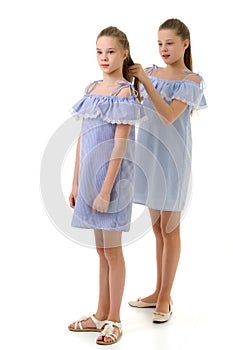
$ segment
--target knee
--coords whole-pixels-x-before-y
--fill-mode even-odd
[[[169,228],[169,226],[167,225],[165,225],[161,227],[161,235],[162,235],[164,242],[165,240],[167,241],[171,241],[176,240],[179,236],[179,227],[173,228],[174,229]]]
[[[153,224],[153,231],[155,235],[155,237],[159,239],[160,238],[162,238],[162,231],[161,229],[160,222],[155,222],[157,223]]]
[[[107,258],[105,256],[105,252],[104,248],[97,247],[96,250],[99,256],[99,258],[103,259]]]
[[[160,239],[164,240],[164,239],[168,238],[168,226],[166,222],[157,221],[154,225],[153,223],[153,231],[156,237],[156,239]]]
[[[109,265],[113,265],[118,263],[119,259],[123,258],[122,257],[122,252],[121,248],[106,248],[104,252],[105,253],[105,257],[107,260],[109,264]]]

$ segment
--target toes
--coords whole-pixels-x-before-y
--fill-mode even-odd
[[[96,339],[99,341],[104,341],[102,342],[108,343],[112,341],[111,338],[102,336],[100,336]]]
[[[69,330],[70,329],[74,330],[79,329],[79,326],[76,326],[76,325],[75,321],[73,324],[72,322],[69,326]],[[76,329],[76,327],[77,327],[77,328]]]

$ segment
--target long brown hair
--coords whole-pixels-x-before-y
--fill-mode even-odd
[[[97,37],[97,41],[100,37],[105,36],[114,37],[118,39],[118,41],[122,47],[123,49],[128,51],[128,55],[126,59],[124,60],[122,72],[123,76],[126,80],[131,82],[132,78],[130,74],[129,75],[128,67],[134,65],[134,62],[131,57],[130,52],[130,47],[129,42],[125,33],[120,30],[116,27],[112,26],[109,26],[101,31]],[[133,84],[134,88],[137,92],[137,96],[140,102],[141,99],[139,81],[137,77],[133,79]]]
[[[173,18],[167,20],[159,26],[159,31],[163,29],[170,29],[174,30],[177,36],[181,37],[182,40],[184,40],[188,39],[189,41],[189,45],[185,51],[184,58],[184,63],[187,68],[192,71],[193,69],[192,61],[191,46],[190,33],[188,27],[182,22],[179,19]]]

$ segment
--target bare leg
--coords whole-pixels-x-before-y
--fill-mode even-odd
[[[122,233],[118,231],[104,231],[104,235],[105,245],[108,248],[105,248],[105,255],[109,265],[109,280],[110,302],[110,307],[109,312],[108,319],[113,321],[120,322],[120,310],[123,294],[125,282],[125,263],[121,243],[121,237]],[[111,238],[114,234],[114,240]]]
[[[157,302],[158,297],[161,285],[162,273],[162,265],[163,245],[164,247],[163,239],[161,231],[160,222],[160,211],[152,209],[149,209],[152,225],[156,240],[156,260],[157,276],[157,280],[155,288],[155,291],[150,295],[146,297],[142,298],[142,301],[150,303]]]
[[[99,297],[97,311],[94,315],[98,320],[106,320],[108,316],[109,312],[110,299],[109,290],[109,267],[108,262],[105,255],[104,248],[104,243],[103,230],[94,230],[95,236],[96,246],[97,252],[99,256]],[[90,317],[86,321],[82,321],[82,326],[84,329],[87,328],[95,327],[95,325]],[[75,328],[75,323],[73,323],[68,327]]]
[[[125,282],[125,263],[121,243],[121,237],[122,233],[118,231],[103,231],[104,238],[105,254],[106,259],[108,263],[109,271],[108,281],[109,283],[109,295],[110,299],[109,304],[109,311],[107,319],[116,322],[120,322],[120,310],[123,294]],[[118,337],[118,329],[114,327],[114,332]],[[106,342],[111,342],[111,339],[105,337],[104,340]],[[101,335],[97,340],[101,340]]]
[[[99,296],[97,312],[96,311],[95,317],[100,320],[106,320],[108,316],[109,312],[110,304],[109,281],[109,266],[108,262],[106,258],[104,244],[104,235],[102,230],[96,230],[98,229],[94,230],[95,234],[96,246],[97,252],[99,256]]]
[[[173,284],[179,260],[180,256],[180,213],[176,212],[162,211],[161,214],[160,224],[163,241],[162,266],[161,282],[160,289],[157,301],[156,311],[158,312],[169,313],[169,305],[171,298],[171,291]]]

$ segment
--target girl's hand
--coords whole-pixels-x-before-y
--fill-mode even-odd
[[[103,212],[103,213],[108,211],[108,209],[110,201],[110,195],[105,195],[99,194],[95,199],[92,206],[93,211],[99,212]]]
[[[148,79],[147,75],[141,65],[142,64],[135,64],[133,65],[128,68],[130,75],[131,75],[138,78],[141,83],[144,84],[144,82]]]
[[[73,187],[70,195],[69,198],[70,207],[73,208],[75,207],[75,203],[78,193],[78,187],[74,186],[76,187]]]

